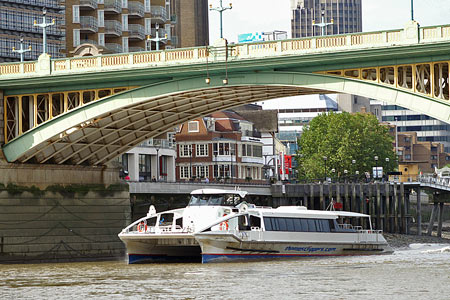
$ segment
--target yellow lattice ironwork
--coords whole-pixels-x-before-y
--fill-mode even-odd
[[[9,141],[31,129],[55,117],[78,107],[120,92],[134,88],[135,87],[119,87],[115,88],[107,88],[72,91],[15,95],[4,96],[4,106],[5,108],[4,117],[5,143]]]
[[[450,97],[449,84],[449,61],[438,62],[387,66],[366,67],[362,68],[323,71],[319,73],[356,79],[390,85],[396,88],[405,89],[415,93],[422,94],[440,100],[448,101]]]

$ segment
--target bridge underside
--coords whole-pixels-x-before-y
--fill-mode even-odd
[[[369,81],[319,74],[288,72],[271,72],[237,73],[229,77],[229,85],[223,85],[221,76],[212,76],[210,85],[206,85],[203,77],[188,78],[179,80],[173,80],[125,91],[87,104],[74,109],[45,122],[8,142],[2,149],[9,162],[23,162],[80,165],[102,165],[146,140],[171,130],[176,126],[190,120],[221,110],[263,100],[299,95],[326,93],[346,93],[368,97],[407,107],[421,107],[438,112],[440,119],[448,119],[450,115],[450,108],[447,104],[413,92]]]

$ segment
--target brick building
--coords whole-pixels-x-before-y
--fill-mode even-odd
[[[445,152],[444,151],[444,145],[437,142],[424,142],[418,141],[417,132],[399,132],[396,138],[398,141],[398,150],[399,164],[406,164],[417,163],[418,165],[419,172],[428,173],[433,173],[436,168],[441,168],[450,163],[450,154]],[[390,134],[395,137],[395,126],[390,124]],[[395,146],[395,139],[394,141],[394,148]]]
[[[253,131],[253,124],[238,114],[230,111],[223,111],[214,113],[206,117],[184,123],[175,137],[177,143],[176,180],[191,180],[241,182],[264,182],[263,173],[264,162],[262,151],[263,146],[259,132]]]

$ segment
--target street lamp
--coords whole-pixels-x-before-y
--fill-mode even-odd
[[[331,174],[332,178],[335,178],[335,174],[336,170],[334,169],[335,168],[331,169],[332,176]]]
[[[193,174],[192,169],[192,145],[189,145],[190,162],[189,176],[192,181],[192,172]]]
[[[344,172],[344,183],[346,183],[347,182],[347,178],[348,170],[345,169]]]
[[[156,22],[155,27],[156,37],[152,39],[150,35],[147,36],[147,42],[148,48],[147,50],[151,51],[151,42],[154,41],[156,45],[156,51],[159,51],[159,42],[167,42],[167,35],[166,33],[164,38],[160,38],[159,35],[159,24],[157,23]]]
[[[357,180],[359,177],[359,171],[355,171],[355,182],[357,182]]]
[[[414,21],[414,7],[413,0],[411,0],[411,20]]]
[[[210,4],[210,11],[213,10],[219,12],[220,16],[220,38],[223,38],[223,22],[222,13],[227,10],[230,9],[232,9],[232,3],[229,3],[229,7],[223,7],[222,2],[222,0],[220,0],[220,6],[215,8],[212,7],[212,4]]]
[[[325,165],[325,181],[327,181],[327,156],[323,156],[324,161]]]
[[[159,150],[161,149],[157,148],[156,149],[157,154],[156,159],[156,181],[159,181]]]
[[[46,32],[46,27],[48,27],[54,25],[55,25],[55,18],[54,20],[53,18],[51,23],[47,23],[46,20],[46,10],[47,9],[43,8],[43,22],[40,24],[39,25],[35,19],[34,21],[34,25],[32,26],[37,26],[42,28],[43,30],[43,54],[47,53]]]
[[[378,160],[378,156],[374,156],[375,164],[376,162],[375,174],[375,178],[378,178],[378,165],[377,167]]]
[[[12,52],[15,52],[20,54],[20,62],[23,62],[24,60],[24,53],[28,52],[32,50],[31,45],[26,49],[23,48],[23,43],[24,39],[22,38],[20,38],[20,49],[18,50],[16,50],[14,46],[12,49]]]
[[[322,28],[322,34],[320,35],[324,36],[325,34],[325,28],[326,26],[334,24],[334,20],[332,18],[330,23],[327,23],[326,24],[324,14],[325,16],[325,11],[322,11],[321,18],[321,23],[317,24],[316,24],[314,19],[313,21],[313,26],[317,26]]]

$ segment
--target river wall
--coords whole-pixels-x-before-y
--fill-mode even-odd
[[[0,183],[0,263],[56,262],[67,261],[81,261],[115,259],[121,259],[125,257],[125,248],[117,235],[130,221],[130,199],[127,185],[74,185],[64,186],[56,185],[41,189],[10,184],[6,186]]]

